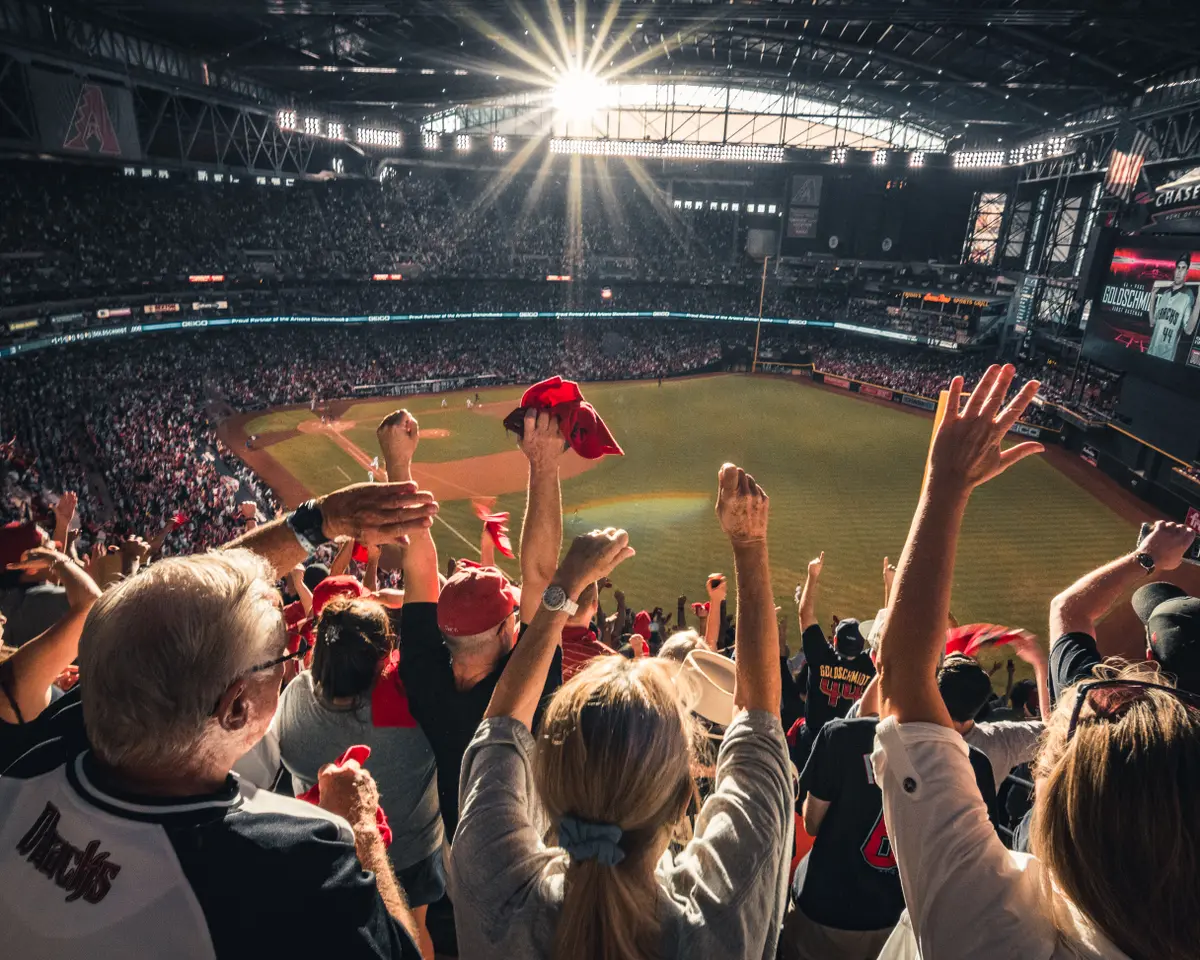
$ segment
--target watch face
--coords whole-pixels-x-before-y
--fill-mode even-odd
[[[550,585],[546,589],[543,595],[543,602],[550,610],[557,610],[562,608],[565,604],[567,599],[565,591],[561,586],[555,585]]]

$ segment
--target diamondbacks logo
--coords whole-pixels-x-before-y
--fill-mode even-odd
[[[888,836],[882,811],[881,811],[870,833],[861,848],[862,855],[867,864],[877,870],[885,872],[894,872],[897,868],[896,859]]]
[[[100,841],[94,839],[83,849],[75,847],[56,831],[61,817],[59,810],[52,804],[47,803],[41,815],[16,846],[17,853],[28,860],[38,871],[54,881],[57,886],[67,891],[66,902],[73,902],[81,898],[89,903],[98,904],[110,891],[112,881],[120,871],[120,866],[109,861],[109,853],[99,851]]]
[[[102,88],[94,84],[83,83],[75,106],[74,115],[63,148],[93,152],[93,141],[98,141],[97,152],[107,155],[120,156],[122,151],[111,120]]]

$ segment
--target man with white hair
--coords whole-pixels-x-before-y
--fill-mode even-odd
[[[162,561],[110,589],[94,605],[80,638],[81,685],[0,746],[0,925],[10,955],[24,957],[170,956],[178,958],[329,953],[358,957],[419,958],[412,918],[392,872],[376,820],[378,796],[373,780],[355,764],[329,765],[320,771],[321,807],[258,790],[229,773],[234,762],[262,737],[275,713],[284,664],[308,649],[289,653],[274,579],[328,539],[347,534],[367,543],[396,542],[428,526],[438,506],[414,484],[361,484],[309,502],[286,518],[258,528],[224,551]]]

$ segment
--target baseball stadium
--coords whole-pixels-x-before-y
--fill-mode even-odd
[[[1200,114],[1200,5],[1009,0],[867,4],[852,0],[0,0],[0,932],[15,958],[345,956],[399,960],[959,960],[1195,960],[1200,933]]]

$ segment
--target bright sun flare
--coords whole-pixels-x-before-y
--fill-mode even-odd
[[[608,92],[608,84],[596,74],[580,69],[572,69],[559,75],[552,92],[552,105],[558,113],[576,117],[587,117],[604,105]]]

